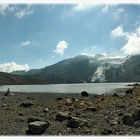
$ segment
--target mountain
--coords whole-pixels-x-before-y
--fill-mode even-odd
[[[64,60],[50,66],[45,67],[41,69],[37,69],[28,71],[29,72],[21,71],[12,72],[12,74],[16,74],[16,76],[25,76],[27,80],[28,78],[31,79],[32,77],[32,80],[28,80],[32,83],[45,83],[49,84],[60,83],[75,83],[96,82],[136,82],[140,81],[140,55],[130,56],[122,58],[118,57],[107,57],[101,54],[98,54],[94,56],[80,55],[76,56],[76,57]]]

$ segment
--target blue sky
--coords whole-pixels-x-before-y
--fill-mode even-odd
[[[31,5],[13,5],[8,4],[4,5],[0,5],[0,68],[2,69],[3,65],[13,66],[13,64],[16,66],[22,66],[21,69],[32,68],[40,68],[49,65],[53,64],[61,60],[75,56],[81,54],[93,55],[99,53],[110,55],[124,56],[134,54],[140,54],[140,5],[103,5],[81,4],[71,4],[67,4]]]

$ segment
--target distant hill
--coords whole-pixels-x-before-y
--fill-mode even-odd
[[[11,72],[11,74],[18,75],[32,75],[39,74],[41,71],[41,69],[32,69],[28,71],[15,71]]]
[[[18,75],[14,75],[7,73],[0,72],[0,85],[10,85],[8,84],[13,85],[14,85],[18,84],[16,85],[20,84],[18,85],[23,84],[40,84],[47,83],[47,82],[41,79],[36,76],[32,77],[34,76],[30,76]]]

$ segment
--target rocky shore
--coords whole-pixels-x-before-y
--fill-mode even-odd
[[[10,94],[0,93],[0,135],[43,135],[47,136],[54,135],[60,136],[85,135],[129,135],[140,135],[140,85],[135,85],[135,87],[131,87],[125,91],[125,95],[118,95],[116,92],[112,95],[92,95],[84,92],[77,94],[70,94],[38,93],[14,93]]]

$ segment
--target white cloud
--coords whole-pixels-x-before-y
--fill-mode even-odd
[[[27,47],[31,45],[35,45],[36,44],[32,41],[23,41],[25,42],[21,42],[20,45],[22,47]]]
[[[135,37],[131,36],[128,40],[127,44],[124,45],[122,49],[122,50],[125,54],[132,55],[140,54],[140,37],[135,36],[137,37]]]
[[[21,18],[28,15],[32,14],[34,12],[33,9],[32,10],[30,5],[27,5],[25,8],[21,9],[18,10],[15,14],[15,15],[17,18]]]
[[[119,26],[111,31],[111,33],[114,38],[119,37],[126,36],[128,34],[124,32],[123,29],[122,25]]]
[[[134,32],[124,32],[123,28],[124,27],[120,26],[118,27],[111,32],[111,34],[115,37],[125,37],[127,41],[125,45],[123,46],[122,47],[121,51],[125,54],[129,55],[133,55],[140,54],[140,25],[137,29],[136,28]]]
[[[63,40],[59,42],[58,43],[55,50],[53,51],[56,52],[58,54],[63,55],[64,54],[64,50],[68,48],[68,43],[65,41]]]
[[[78,4],[74,6],[73,5],[72,12],[82,12],[90,9],[96,6],[95,5],[94,3],[80,3]]]
[[[5,72],[9,73],[13,71],[22,70],[28,71],[30,68],[27,64],[22,65],[18,64],[17,65],[14,61],[10,63],[8,63],[0,64],[0,70],[1,72]]]

